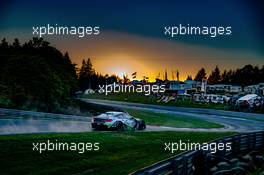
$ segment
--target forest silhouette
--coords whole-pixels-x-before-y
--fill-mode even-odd
[[[22,44],[16,38],[12,44],[10,44],[4,38],[0,44],[0,107],[7,107],[42,111],[57,112],[62,108],[70,105],[76,92],[80,90],[84,92],[87,89],[98,89],[99,85],[106,84],[111,84],[115,82],[125,84],[129,83],[129,79],[127,75],[121,78],[115,75],[102,75],[96,71],[93,67],[91,59],[83,59],[80,69],[77,69],[76,64],[73,64],[67,52],[63,53],[54,47],[51,46],[50,43],[41,38],[36,37]],[[249,85],[256,84],[264,82],[264,65],[261,67],[249,65],[245,65],[244,67],[234,70],[225,70],[221,72],[218,66],[208,75],[205,69],[201,68],[196,75],[194,80],[201,81],[206,78],[209,84],[226,84],[239,85],[243,87]],[[156,82],[165,83],[169,80],[156,79]],[[187,79],[192,80],[191,74]]]

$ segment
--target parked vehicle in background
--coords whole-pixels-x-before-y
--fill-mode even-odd
[[[116,130],[120,131],[125,130],[142,130],[146,128],[145,122],[143,120],[136,118],[132,117],[132,116],[125,112],[118,112],[112,111],[114,112],[108,112],[98,115],[100,116],[93,117],[92,122],[92,127],[93,129],[104,130]]]
[[[209,103],[220,104],[229,103],[230,99],[231,98],[225,95],[211,94],[194,94],[193,98],[194,100],[194,102],[199,103]]]
[[[252,112],[258,110],[262,107],[263,103],[263,101],[261,97],[256,94],[248,94],[244,96],[239,98],[236,102],[235,107],[236,110],[246,112]]]

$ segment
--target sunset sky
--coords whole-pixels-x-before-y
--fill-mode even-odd
[[[206,67],[208,74],[217,64],[221,69],[238,68],[244,66],[245,64],[264,65],[264,27],[263,20],[264,14],[262,10],[264,6],[261,1],[231,0],[217,1],[218,3],[207,0],[196,2],[195,0],[186,2],[178,1],[144,1],[140,0],[120,1],[80,1],[76,0],[69,3],[55,0],[38,3],[30,0],[26,1],[11,1],[1,2],[0,13],[0,34],[1,38],[5,37],[11,42],[14,38],[18,38],[23,42],[33,37],[32,32],[32,26],[44,26],[48,24],[57,24],[63,26],[100,26],[100,35],[91,37],[79,38],[76,36],[55,36],[43,37],[47,40],[54,46],[63,51],[68,51],[73,61],[80,65],[82,59],[91,58],[96,71],[105,74],[116,74],[120,76],[124,74],[130,75],[134,72],[138,73],[138,79],[145,75],[153,81],[160,72],[161,78],[166,68],[170,79],[173,71],[179,70],[181,80],[185,79],[187,75],[191,75],[195,76],[196,72],[202,67]],[[196,36],[178,37],[170,39],[163,34],[163,27],[169,25],[185,24],[208,26],[232,26],[232,37],[223,36],[215,38]]]

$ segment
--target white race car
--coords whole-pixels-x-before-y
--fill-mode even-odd
[[[93,117],[92,122],[92,128],[94,129],[103,130],[101,129],[108,130],[106,129],[115,130],[120,130],[118,131],[127,130],[142,130],[146,128],[145,122],[143,120],[135,118],[129,115],[128,113],[124,112],[107,112],[105,113],[98,115],[100,116]]]

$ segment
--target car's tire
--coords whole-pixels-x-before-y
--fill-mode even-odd
[[[136,120],[135,121],[136,123],[134,127],[134,130],[139,130],[140,126],[140,122]]]
[[[123,123],[119,122],[118,122],[116,126],[116,130],[119,131],[124,131],[124,127]]]
[[[143,129],[146,129],[146,125],[144,121],[144,124]]]
[[[146,125],[144,121],[142,123],[142,130],[146,129]]]
[[[139,120],[137,129],[139,130],[143,130],[147,127],[146,126],[144,121],[140,121]]]

